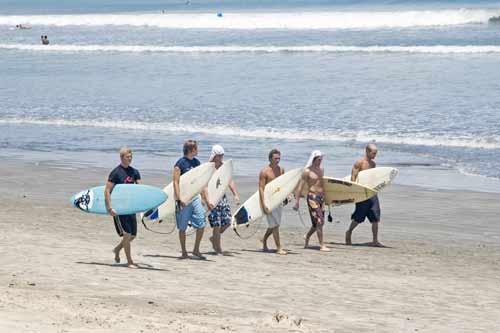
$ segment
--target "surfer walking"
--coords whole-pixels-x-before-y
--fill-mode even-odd
[[[205,210],[201,201],[200,195],[195,196],[191,202],[185,202],[181,200],[181,193],[179,184],[181,175],[200,165],[200,161],[195,157],[198,153],[198,146],[196,141],[192,140],[188,140],[184,143],[183,150],[184,156],[179,159],[176,163],[173,170],[173,177],[174,193],[176,201],[176,222],[179,233],[179,238],[182,254],[180,259],[188,259],[189,257],[186,247],[186,230],[190,221],[192,227],[196,229],[196,235],[194,247],[192,254],[199,259],[207,259],[200,253],[200,244],[203,236],[205,225]]]
[[[351,235],[353,231],[359,224],[364,222],[367,217],[370,222],[372,227],[373,240],[371,244],[373,246],[380,247],[384,246],[378,241],[378,228],[380,220],[380,207],[378,197],[376,194],[375,196],[362,202],[356,203],[355,211],[353,213],[351,217],[351,224],[346,233],[345,239],[346,245],[352,245]],[[376,164],[374,160],[377,154],[377,148],[375,144],[371,143],[366,146],[365,152],[365,156],[357,161],[354,165],[351,172],[351,181],[356,182],[358,177],[359,172],[376,167]]]
[[[262,209],[266,215],[268,227],[262,240],[263,245],[263,249],[265,252],[269,251],[267,244],[267,240],[272,234],[275,242],[278,254],[282,255],[286,255],[287,253],[282,247],[280,240],[279,228],[280,226],[283,208],[279,206],[272,211],[266,206],[265,202],[264,191],[267,184],[284,173],[284,169],[279,166],[281,155],[280,150],[274,149],[269,152],[268,158],[269,160],[269,165],[262,169],[259,175],[259,196]]]
[[[141,177],[139,171],[131,166],[132,158],[132,150],[123,146],[119,151],[121,163],[114,169],[110,172],[105,189],[105,202],[106,208],[110,215],[112,215],[116,231],[122,239],[119,243],[113,250],[115,257],[115,262],[120,263],[120,251],[124,248],[127,260],[127,264],[129,268],[138,268],[138,266],[133,262],[131,254],[131,242],[135,239],[137,232],[137,223],[135,214],[127,215],[118,215],[112,206],[111,193],[115,185],[120,184],[141,184]]]
[[[224,194],[217,204],[212,203],[208,194],[208,188],[206,187],[203,192],[203,198],[209,210],[208,219],[213,231],[212,235],[210,238],[214,251],[218,254],[223,254],[221,243],[221,236],[230,225],[231,223],[231,209],[226,195]],[[213,145],[209,161],[214,163],[217,170],[223,165],[224,153],[223,147],[219,145]],[[240,198],[239,197],[234,180],[231,181],[228,186],[234,197],[236,204],[239,205]]]
[[[321,165],[324,156],[322,152],[318,150],[314,150],[311,154],[309,159],[306,165],[300,181],[295,193],[296,202],[293,209],[298,211],[301,194],[304,186],[307,185],[308,189],[308,193],[306,199],[309,211],[311,222],[311,227],[304,237],[305,241],[304,248],[308,248],[310,238],[316,231],[321,251],[331,251],[324,243],[323,230],[325,219],[325,211],[324,207],[325,197],[325,193],[323,183],[324,170]]]

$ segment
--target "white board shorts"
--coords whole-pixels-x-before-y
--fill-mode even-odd
[[[281,222],[282,213],[283,209],[281,205],[273,210],[272,210],[271,214],[267,215],[266,216],[267,221],[269,229],[270,228],[279,227]]]

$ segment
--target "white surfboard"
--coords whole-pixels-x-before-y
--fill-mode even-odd
[[[390,185],[395,178],[398,174],[398,169],[390,167],[378,167],[361,171],[358,173],[358,177],[356,183],[369,187],[378,192]],[[347,180],[351,180],[351,175],[344,177],[343,179]]]
[[[208,162],[190,170],[181,176],[179,181],[181,200],[185,202],[189,202],[197,195],[201,192],[203,188],[207,185],[215,171],[215,167],[213,162]],[[141,217],[143,222],[148,223],[158,222],[160,223],[166,218],[175,218],[175,199],[173,181],[162,190],[167,194],[168,198],[163,204],[156,209],[146,212]]]
[[[323,177],[323,185],[325,193],[325,204],[335,206],[351,203],[355,203],[364,201],[372,197],[378,193],[369,187],[354,183],[348,180],[329,177]],[[306,184],[303,188],[301,196],[306,197],[308,192],[308,187]]]
[[[207,185],[208,199],[215,207],[222,198],[226,191],[232,179],[233,175],[233,164],[232,160],[226,161],[215,171]]]
[[[289,171],[270,182],[266,186],[264,192],[264,197],[266,205],[271,211],[281,205],[282,203],[296,187],[301,177],[304,168],[298,168]],[[246,201],[238,209],[233,216],[232,223],[233,229],[241,225],[245,225],[257,220],[264,216],[265,214],[262,209],[259,196],[259,191],[257,191]]]

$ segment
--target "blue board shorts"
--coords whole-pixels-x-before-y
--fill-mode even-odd
[[[212,228],[217,227],[222,227],[231,223],[231,211],[229,203],[225,194],[214,209],[211,210],[208,216],[208,219]]]
[[[356,207],[354,212],[351,216],[351,220],[356,221],[354,222],[360,223],[364,222],[367,217],[371,223],[378,223],[380,220],[380,207],[378,197],[376,194],[375,196],[369,199],[362,202],[356,203]]]
[[[180,231],[184,231],[187,229],[189,222],[191,222],[191,226],[197,229],[205,227],[205,210],[201,202],[200,196],[198,195],[184,208],[179,211],[176,211],[176,221],[177,227]]]
[[[134,214],[130,215],[124,215],[114,216],[113,218],[116,231],[120,237],[123,237],[124,233],[125,233],[129,234],[133,236],[136,236],[137,232],[137,223],[136,216],[137,215]]]

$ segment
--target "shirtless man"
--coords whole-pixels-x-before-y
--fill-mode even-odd
[[[293,209],[298,211],[299,207],[300,198],[304,185],[307,185],[309,189],[307,196],[307,201],[312,225],[311,227],[305,236],[305,243],[304,248],[308,248],[310,238],[316,231],[318,238],[321,251],[331,251],[324,243],[323,236],[323,229],[325,218],[324,205],[325,197],[323,183],[324,170],[321,165],[324,156],[319,150],[315,150],[311,154],[296,190],[295,194],[296,202]]]
[[[352,231],[356,228],[358,224],[363,223],[366,218],[368,218],[372,226],[373,241],[370,245],[378,247],[384,246],[378,241],[378,227],[380,220],[380,209],[378,197],[376,196],[362,202],[356,203],[356,208],[351,217],[352,222],[346,234],[346,245],[352,245],[351,237],[352,235]],[[351,181],[356,182],[359,172],[368,169],[375,168],[376,166],[374,159],[377,153],[377,147],[372,142],[366,146],[366,153],[365,157],[357,161],[352,168],[351,177]]]
[[[281,155],[280,150],[274,149],[270,151],[268,156],[270,164],[263,169],[261,171],[259,175],[259,196],[261,205],[267,219],[268,227],[262,240],[264,252],[268,252],[269,250],[267,246],[267,240],[272,233],[277,249],[277,253],[281,255],[286,255],[287,253],[282,247],[280,241],[279,228],[281,221],[282,211],[282,207],[280,206],[272,211],[266,206],[264,198],[264,191],[266,184],[267,184],[284,173],[284,169],[279,166]]]

